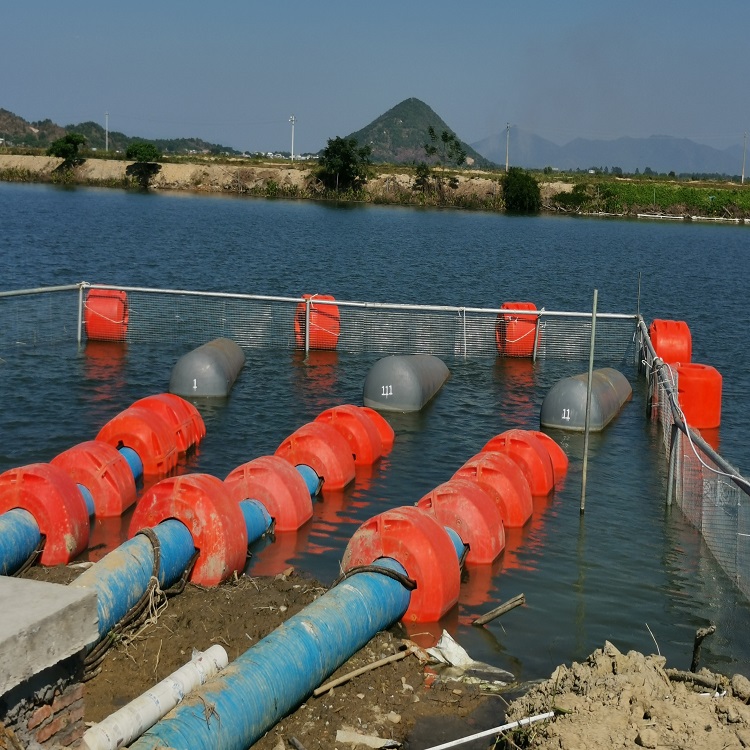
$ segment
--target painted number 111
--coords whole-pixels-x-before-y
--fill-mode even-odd
[[[384,396],[392,396],[393,394],[393,390],[392,385],[383,385],[382,387],[382,391],[381,395]]]

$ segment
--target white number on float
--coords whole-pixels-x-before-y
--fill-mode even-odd
[[[383,385],[381,395],[386,397],[389,396],[393,395],[393,390],[392,385]]]

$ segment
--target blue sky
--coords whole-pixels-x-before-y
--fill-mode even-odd
[[[158,0],[117,3],[83,0],[0,3],[0,106],[30,120],[49,118],[61,125],[91,120],[104,124],[107,111],[110,129],[148,138],[195,136],[243,150],[290,150],[290,115],[295,114],[295,152],[318,151],[329,138],[357,130],[405,98],[416,96],[431,106],[463,140],[471,143],[504,130],[506,122],[561,144],[578,137],[610,139],[623,136],[669,135],[688,138],[720,148],[741,142],[750,125],[749,59],[750,3],[746,0],[630,0],[626,2],[483,0],[464,2],[320,0],[234,1]]]

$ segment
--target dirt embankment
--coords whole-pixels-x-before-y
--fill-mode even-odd
[[[314,195],[319,189],[312,170],[301,165],[296,166],[271,163],[257,165],[238,159],[221,163],[204,162],[188,163],[163,163],[149,183],[150,189],[219,193],[257,194],[272,197],[276,195]],[[63,161],[59,158],[42,156],[0,155],[0,174],[6,174],[8,179],[35,181],[53,181]],[[124,187],[131,180],[126,171],[130,162],[120,160],[88,159],[74,169],[67,179],[79,184]],[[414,174],[406,172],[378,175],[369,181],[366,189],[373,200],[388,200],[412,191]],[[497,176],[478,175],[470,177],[459,176],[457,189],[451,192],[451,198],[474,197],[481,201],[492,201],[500,192]],[[560,182],[540,184],[543,203],[554,194],[572,189],[570,184]]]

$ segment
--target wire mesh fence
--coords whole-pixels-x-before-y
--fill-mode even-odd
[[[750,484],[738,470],[721,457],[701,435],[687,424],[681,409],[678,396],[678,372],[658,358],[644,323],[640,319],[638,338],[641,348],[645,372],[649,382],[650,416],[661,425],[665,455],[669,466],[667,501],[676,503],[690,523],[700,531],[710,551],[728,575],[745,595],[750,597]]]

